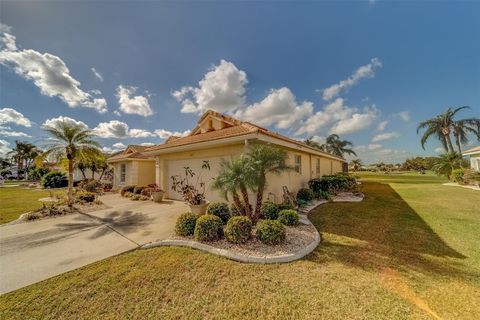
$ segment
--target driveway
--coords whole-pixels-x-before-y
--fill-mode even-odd
[[[0,226],[0,295],[106,258],[115,255],[137,248],[146,243],[167,238],[173,233],[176,217],[189,209],[184,203],[177,201],[167,201],[160,204],[149,201],[134,201],[121,197],[116,193],[99,198],[110,208],[85,214],[75,214],[31,222]]]

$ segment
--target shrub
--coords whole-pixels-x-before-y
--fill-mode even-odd
[[[45,174],[42,179],[42,185],[46,188],[58,188],[67,187],[68,185],[68,180],[66,176],[63,172],[56,171]]]
[[[236,205],[234,204],[236,203],[232,203],[231,205],[230,203],[230,210],[231,216],[239,216],[243,215],[238,209]],[[249,203],[250,211],[254,210],[253,209],[252,207]],[[242,210],[243,212],[243,207]],[[243,206],[243,203],[242,204]]]
[[[133,193],[133,191],[135,187],[134,185],[129,185],[122,187],[120,191],[121,196],[126,196],[124,195],[128,192],[129,193]]]
[[[277,220],[261,220],[258,224],[257,222],[256,235],[257,239],[266,244],[270,245],[274,245],[279,244],[284,242],[286,237],[286,231],[284,225]]]
[[[131,192],[125,192],[124,195],[124,197],[131,198],[134,194]]]
[[[331,196],[327,191],[319,190],[318,194],[315,196],[319,199],[323,199],[329,201],[331,201]]]
[[[226,239],[230,242],[235,243],[245,243],[250,238],[252,229],[252,221],[248,217],[244,216],[234,216],[228,220],[228,222],[225,227],[224,231]]]
[[[307,188],[301,188],[297,193],[296,197],[298,202],[298,200],[309,201],[313,200],[314,196],[314,194],[312,190]]]
[[[136,194],[140,195],[143,189],[148,188],[148,186],[135,186],[132,192]]]
[[[81,192],[76,195],[76,196],[78,200],[89,203],[94,202],[95,198],[95,194],[91,192]]]
[[[230,210],[228,206],[228,204],[220,202],[210,203],[207,209],[207,214],[209,214],[217,216],[221,219],[224,224],[230,219],[231,215]]]
[[[279,205],[278,204],[279,211],[287,209],[294,209],[294,208],[289,201],[284,201],[284,202]]]
[[[88,180],[87,182],[79,186],[88,192],[95,193],[99,192],[103,187],[101,183],[99,181],[95,180]]]
[[[111,182],[105,182],[101,183],[103,184],[103,190],[106,191],[110,191],[113,187],[113,183]]]
[[[452,176],[455,182],[460,183],[458,184],[462,184],[465,182],[464,179],[465,170],[464,168],[460,168],[458,169],[454,169],[452,172]]]
[[[279,220],[282,224],[290,226],[294,226],[299,224],[299,216],[296,210],[286,209],[288,210],[283,210],[279,212],[278,217],[278,222]]]
[[[42,214],[39,212],[31,212],[26,215],[26,220],[34,220],[38,219],[42,217]]]
[[[357,190],[357,184],[355,178],[347,175],[343,174],[339,175],[324,176],[320,178],[311,179],[308,183],[309,187],[314,193],[317,198],[321,191],[324,191],[330,194],[335,194],[339,192],[353,192]]]
[[[215,241],[220,239],[222,235],[222,226],[223,224],[221,219],[217,216],[208,214],[209,215],[203,215],[198,218],[196,224],[195,228],[194,233],[195,240],[200,241]]]
[[[278,214],[280,210],[279,205],[276,204],[268,201],[263,203],[261,209],[261,213],[262,217],[266,219],[275,220],[278,218]]]
[[[132,194],[131,199],[132,200],[136,201],[140,200],[141,196],[142,195],[136,194]]]
[[[175,233],[180,236],[189,236],[194,234],[195,227],[197,219],[196,215],[190,212],[186,212],[186,213],[181,214],[177,219],[175,227]]]
[[[141,192],[141,195],[145,196],[150,197],[155,190],[155,188],[151,187],[145,187],[147,188],[143,188]]]
[[[141,195],[140,196],[140,200],[145,201],[150,199],[150,197],[149,196]]]

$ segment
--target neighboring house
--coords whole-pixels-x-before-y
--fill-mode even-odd
[[[138,150],[138,146],[131,146],[121,155],[107,159],[115,168],[114,188],[126,184],[142,184],[155,183],[167,192],[168,198],[181,200],[181,195],[172,190],[172,176],[177,175],[184,176],[185,167],[190,167],[196,173],[195,180],[199,177],[201,181],[206,182],[206,198],[210,201],[222,201],[221,193],[210,188],[210,183],[217,174],[220,168],[220,159],[236,157],[249,151],[249,146],[253,143],[269,143],[286,149],[288,153],[288,161],[293,170],[277,175],[268,176],[268,184],[264,197],[277,202],[282,201],[282,186],[287,186],[291,192],[295,192],[302,187],[306,187],[308,181],[312,178],[342,172],[346,165],[346,161],[342,158],[328,154],[305,144],[248,122],[243,122],[213,111],[208,111],[200,117],[197,125],[188,136],[183,137],[171,136],[162,144]],[[208,161],[210,165],[210,170],[201,169],[204,161]]]
[[[477,146],[477,147],[467,150],[462,153],[464,157],[465,156],[469,156],[470,158],[470,167],[474,170],[480,172],[480,146]]]
[[[148,147],[137,145],[129,145],[124,151],[116,154],[107,159],[107,162],[114,168],[113,179],[113,185],[115,189],[124,185],[146,185],[155,183],[155,161],[154,157],[150,157],[141,153]]]

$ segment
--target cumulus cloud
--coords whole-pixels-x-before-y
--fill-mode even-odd
[[[99,72],[93,67],[92,66],[91,70],[94,75],[99,81],[103,82],[104,80],[102,74]]]
[[[300,103],[297,102],[295,97],[291,91],[288,88],[284,87],[279,89],[272,89],[268,95],[261,101],[236,112],[236,117],[264,126],[274,125],[280,129],[286,129],[290,128],[309,116],[313,113],[313,103],[307,101]]]
[[[135,114],[146,117],[152,115],[153,113],[149,102],[148,97],[142,96],[141,95],[133,96],[138,89],[137,87],[129,86],[124,86],[120,85],[117,89],[116,94],[120,107],[120,111],[127,114]]]
[[[149,131],[141,129],[130,129],[129,132],[129,136],[133,138],[143,138],[155,136],[155,134]]]
[[[368,78],[373,78],[375,74],[375,69],[382,67],[382,62],[377,58],[373,58],[369,63],[360,67],[350,76],[346,79],[323,90],[323,99],[329,101],[336,97],[343,91],[349,90],[353,86],[357,84],[361,79]]]
[[[102,122],[97,125],[93,130],[94,134],[102,138],[125,138],[129,136],[129,128],[127,124],[123,122],[116,120],[112,120],[108,122]]]
[[[121,142],[119,142],[114,144],[113,143],[112,147],[118,149],[125,149],[127,146]]]
[[[0,136],[9,137],[31,137],[31,136],[23,132],[15,131],[10,127],[6,126],[0,126]]]
[[[32,49],[18,50],[15,41],[15,37],[9,33],[10,28],[2,25],[0,38],[2,44],[2,48],[0,52],[0,64],[10,67],[19,75],[33,82],[40,90],[42,94],[51,97],[58,97],[70,107],[76,107],[80,106],[94,109],[100,113],[105,113],[107,109],[106,99],[93,97],[91,94],[80,89],[80,82],[72,77],[69,70],[66,65],[59,57],[49,53],[41,53]]]
[[[8,141],[0,139],[0,157],[5,157],[9,151],[10,152],[12,149],[10,147],[10,143]]]
[[[377,127],[377,130],[380,131],[384,131],[389,121],[383,121],[379,123]]]
[[[245,86],[248,82],[247,77],[245,72],[238,69],[233,63],[221,59],[219,64],[212,67],[199,83],[197,87],[185,86],[171,93],[182,105],[181,113],[196,113],[200,114],[209,109],[213,109],[220,112],[232,112],[245,105]]]
[[[1,109],[0,110],[0,124],[13,123],[18,125],[27,127],[31,127],[31,121],[27,118],[21,113],[12,108],[3,108]]]
[[[353,113],[350,117],[341,120],[336,123],[330,128],[329,133],[342,135],[343,134],[349,134],[363,130],[369,127],[375,120],[377,117],[378,111],[374,104],[373,106],[365,108],[362,113]]]
[[[375,135],[372,139],[372,142],[377,142],[391,139],[396,138],[400,136],[400,134],[396,132],[388,132],[384,133]]]
[[[410,115],[408,111],[404,111],[394,114],[394,116],[399,118],[403,121],[407,122],[410,121]]]
[[[148,146],[146,147],[151,146],[155,145],[156,144],[149,142],[145,142],[140,144],[142,146]]]
[[[190,132],[190,130],[187,130],[182,132],[178,132],[178,131],[173,132],[166,130],[162,129],[158,129],[154,131],[154,133],[155,135],[163,139],[165,139],[173,135],[173,136],[177,136],[182,137],[187,136]]]
[[[84,122],[80,121],[78,121],[69,117],[61,116],[58,117],[49,119],[48,119],[42,124],[42,128],[43,127],[49,126],[47,127],[53,127],[57,128],[60,123],[65,123],[69,125],[79,125],[83,127],[84,129],[88,129],[88,127]]]
[[[382,145],[380,144],[371,144],[367,145],[359,145],[354,147],[354,150],[360,152],[372,151],[377,150],[382,148]]]

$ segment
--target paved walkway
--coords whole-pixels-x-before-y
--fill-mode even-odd
[[[150,242],[168,238],[173,231],[176,217],[189,209],[184,203],[177,201],[168,201],[160,204],[149,201],[134,201],[120,197],[117,193],[100,197],[102,201],[111,208],[85,214],[77,214],[45,219],[38,221],[0,226],[0,295],[103,259],[131,250]]]

